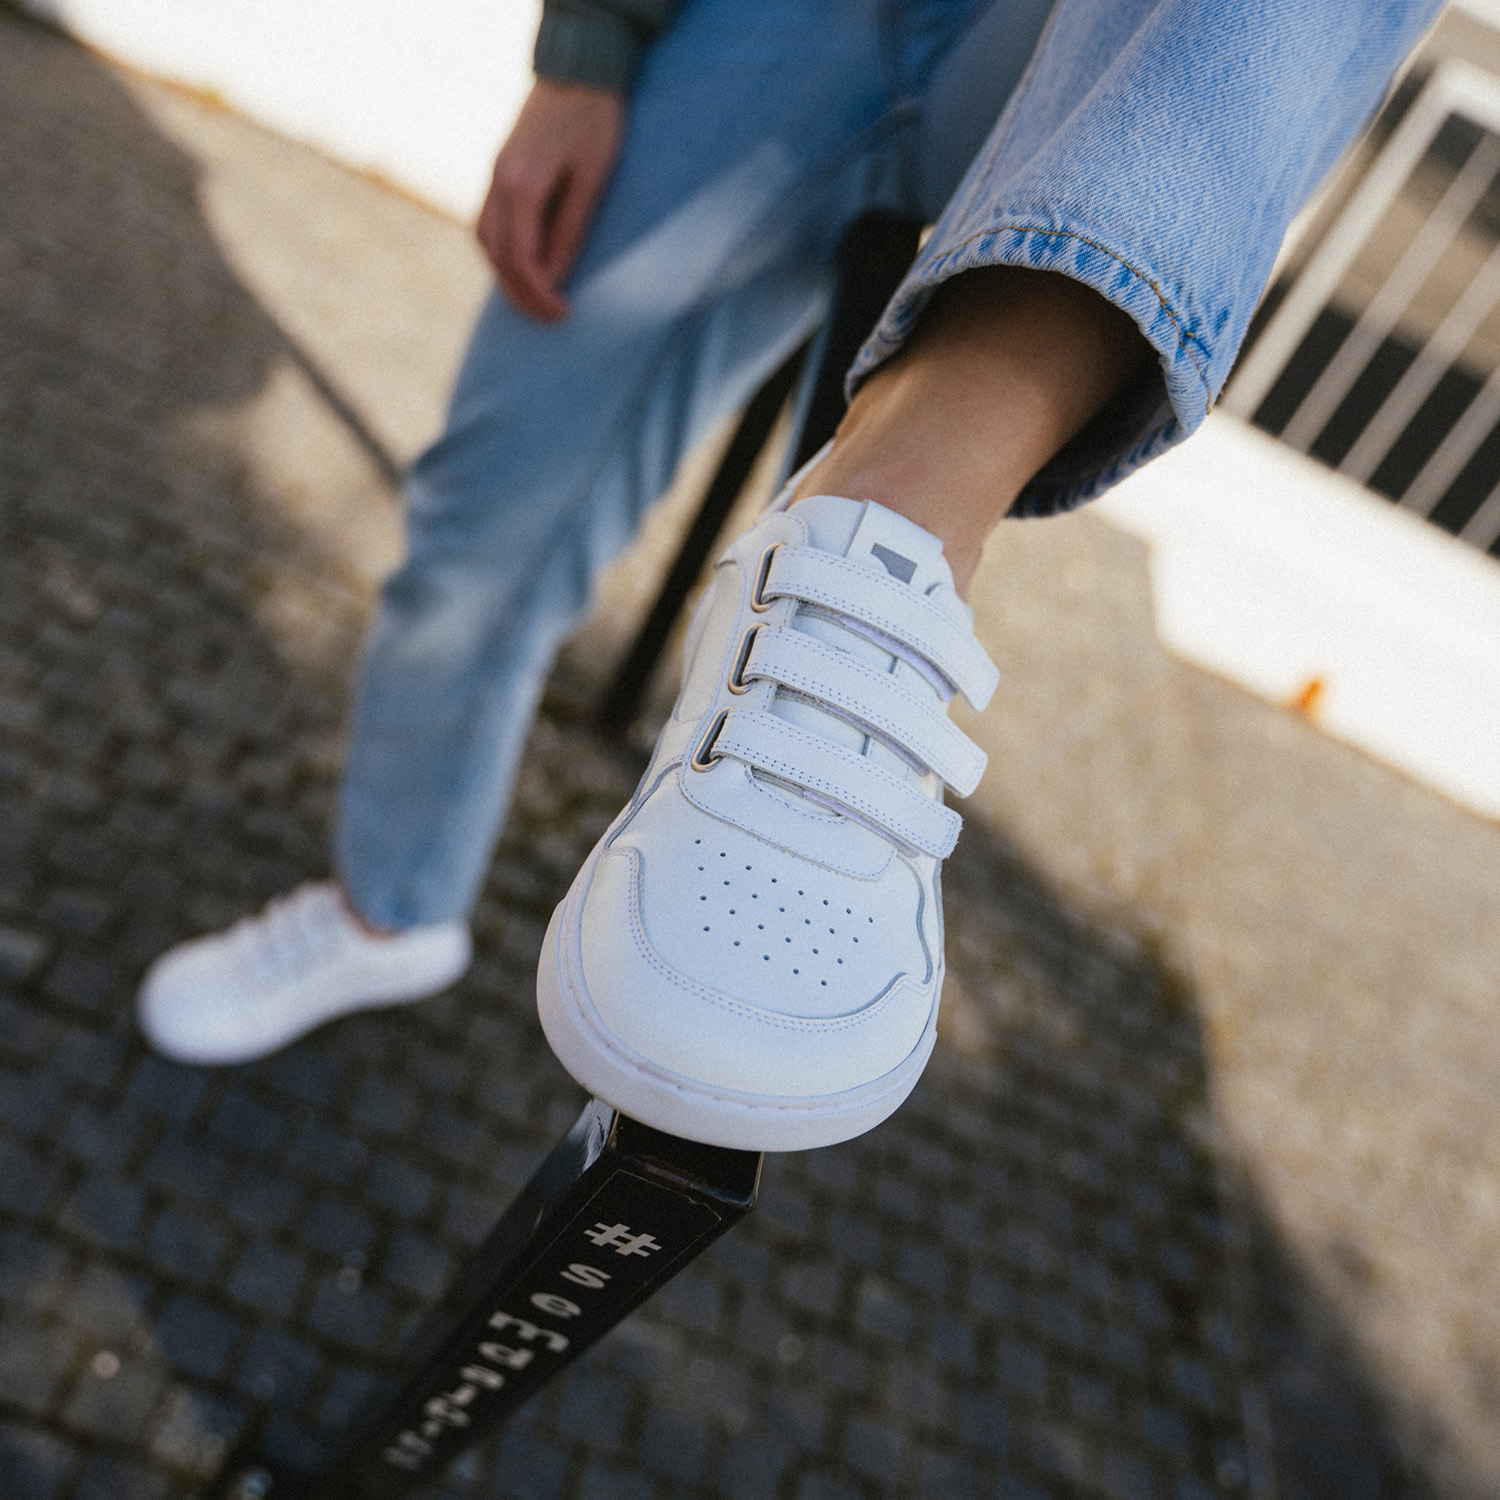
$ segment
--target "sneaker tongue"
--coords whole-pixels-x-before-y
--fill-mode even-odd
[[[788,514],[802,520],[807,527],[809,544],[893,577],[924,594],[936,587],[953,587],[940,540],[916,524],[874,502],[824,495],[807,498],[790,507]],[[791,627],[847,652],[879,670],[893,673],[906,685],[920,692],[935,692],[930,683],[917,670],[834,617],[803,606],[795,616]],[[778,690],[769,711],[902,773],[911,769],[903,758],[849,723],[803,700]]]
[[[913,522],[872,501],[857,501],[831,495],[809,497],[791,507],[788,514],[800,518],[808,527],[810,544],[890,575],[925,595],[936,583],[951,586],[951,574],[942,555],[942,545],[938,538]]]

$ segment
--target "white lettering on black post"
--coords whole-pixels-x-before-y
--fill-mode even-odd
[[[434,1452],[433,1441],[447,1429],[463,1429],[472,1423],[467,1409],[483,1391],[498,1391],[507,1383],[504,1371],[517,1372],[532,1364],[538,1349],[485,1339],[477,1344],[476,1361],[461,1367],[459,1386],[428,1399],[423,1408],[425,1418],[416,1431],[405,1429],[383,1453],[384,1461],[395,1467],[415,1472]],[[650,1232],[635,1232],[625,1223],[597,1223],[583,1234],[596,1248],[609,1250],[622,1257],[647,1258],[664,1248]],[[569,1348],[569,1339],[560,1333],[498,1309],[488,1318],[488,1328],[509,1335],[521,1345],[534,1345],[552,1354],[562,1354]],[[558,1293],[538,1290],[529,1297],[530,1305],[546,1316],[565,1322],[583,1314],[580,1303]],[[562,1280],[591,1291],[602,1290],[613,1274],[580,1261],[557,1273]]]
[[[613,1248],[616,1254],[624,1256],[646,1256],[663,1248],[649,1233],[633,1234],[628,1225],[617,1223],[612,1226],[597,1222],[592,1230],[585,1231],[586,1237],[596,1246]]]

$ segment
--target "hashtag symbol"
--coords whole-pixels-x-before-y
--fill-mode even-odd
[[[596,1224],[593,1230],[585,1231],[586,1237],[596,1246],[613,1248],[616,1254],[624,1256],[646,1256],[662,1248],[650,1233],[632,1234],[628,1225],[618,1223],[608,1226],[601,1222]]]

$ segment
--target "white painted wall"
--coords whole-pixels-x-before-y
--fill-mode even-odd
[[[213,93],[244,114],[360,168],[374,170],[449,213],[470,220],[481,203],[493,157],[530,84],[530,59],[540,0],[23,0],[30,10],[111,57],[161,77]]]
[[[1319,726],[1485,817],[1500,818],[1500,571],[1491,558],[1239,420],[1216,413],[1192,440],[1137,472],[1096,504],[1103,517],[1149,542],[1157,632],[1171,650],[1277,704],[1300,707]]]
[[[1219,415],[1192,442],[1134,476],[1100,504],[1102,514],[1151,543],[1158,627],[1169,648],[1277,703],[1305,697],[1310,715],[1327,729],[1488,817],[1500,817],[1500,574],[1494,562],[1232,418]],[[107,56],[218,96],[235,109],[358,167],[375,170],[442,209],[470,220],[481,202],[495,151],[525,94],[540,0],[22,0]],[[1500,0],[1459,0],[1459,7],[1500,26]]]

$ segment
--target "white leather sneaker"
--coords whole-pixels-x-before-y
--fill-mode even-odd
[[[155,960],[144,978],[137,1002],[139,1027],[156,1051],[184,1063],[216,1065],[245,1063],[272,1054],[328,1020],[360,1010],[417,1000],[438,993],[462,975],[471,961],[471,935],[462,921],[427,925],[377,939],[364,932],[349,914],[336,884],[307,884],[224,931],[181,944]]]
[[[722,558],[688,636],[684,686],[638,791],[590,856],[547,929],[537,983],[541,1021],[555,1053],[577,1082],[650,1126],[711,1144],[754,1150],[798,1150],[829,1144],[864,1132],[892,1113],[915,1085],[933,1045],[944,958],[938,871],[961,825],[942,800],[944,784],[965,795],[977,786],[986,758],[945,716],[955,689],[977,709],[988,703],[998,675],[972,633],[970,611],[954,591],[938,538],[878,504],[820,495],[767,515]]]

